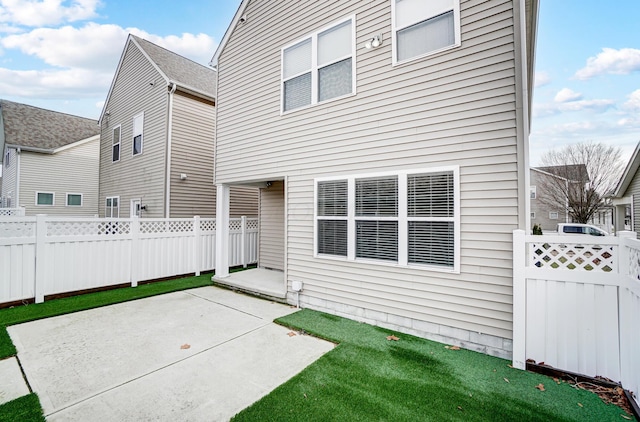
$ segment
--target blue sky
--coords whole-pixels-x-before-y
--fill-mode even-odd
[[[203,64],[207,64],[241,0],[188,0],[181,2],[158,0],[152,2],[111,0],[0,0],[0,98],[93,118],[99,115],[128,33],[133,33]],[[531,164],[536,165],[541,154],[548,149],[583,141],[601,142],[621,147],[625,161],[640,138],[640,32],[637,28],[640,0],[616,0],[612,8],[597,0],[540,0],[533,117],[530,142]]]

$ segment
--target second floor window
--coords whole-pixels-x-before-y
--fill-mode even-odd
[[[137,155],[142,153],[143,145],[143,135],[144,115],[142,112],[134,117],[133,122],[133,148],[132,155]]]
[[[112,146],[112,162],[116,162],[120,160],[120,155],[121,135],[121,125],[117,126],[113,129]]]
[[[319,32],[314,33],[309,36],[282,50],[282,112],[289,111],[353,93],[355,85],[354,80],[354,18],[352,17]]]

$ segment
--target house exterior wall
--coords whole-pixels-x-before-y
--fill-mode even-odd
[[[2,183],[0,191],[2,196],[6,198],[11,196],[11,207],[17,207],[17,178],[19,165],[18,164],[18,157],[16,149],[12,148],[7,148],[9,155],[9,165],[3,164]],[[5,151],[3,151],[3,160],[4,156]]]
[[[517,134],[523,120],[519,60],[520,18],[511,1],[461,1],[462,46],[392,67],[391,30],[391,1],[375,0],[363,2],[306,3],[251,1],[244,13],[258,18],[236,26],[219,58],[216,184],[287,178],[286,241],[287,282],[302,281],[305,286],[300,300],[307,306],[375,321],[405,321],[425,329],[420,332],[440,332],[447,338],[469,339],[474,332],[509,340],[512,336],[512,231],[523,226],[528,186],[518,182],[527,145]],[[314,257],[314,178],[443,166],[460,166],[460,274]],[[316,30],[355,14],[356,38],[356,94],[281,115],[280,93],[281,49]],[[370,50],[363,48],[367,40],[382,32],[383,46]],[[269,43],[253,43],[265,33],[271,34]],[[261,243],[261,265],[265,252]]]
[[[276,181],[268,188],[260,189],[260,200],[259,229],[260,227],[258,266],[262,268],[267,268],[279,270],[284,270],[284,220],[285,211],[284,206],[284,182],[280,181]]]
[[[556,231],[557,229],[557,224],[567,222],[567,211],[562,207],[554,207],[543,203],[545,194],[543,185],[545,184],[544,178],[551,177],[537,171],[532,170],[530,173],[530,180],[531,186],[536,186],[536,198],[531,198],[531,212],[536,214],[531,219],[531,226],[537,224],[541,226],[543,232]],[[554,212],[558,212],[558,218],[553,220],[549,214]]]
[[[622,197],[631,197],[632,211],[632,226],[631,230],[637,233],[640,239],[640,177],[639,172],[636,172],[631,181],[626,191]]]
[[[20,158],[20,205],[25,208],[25,215],[30,216],[41,214],[61,216],[78,216],[91,217],[98,214],[98,180],[99,138],[95,137],[92,141],[51,154],[36,153],[22,150]],[[36,206],[36,192],[54,192],[54,206]],[[82,206],[66,206],[66,193],[73,194],[82,194]]]
[[[101,124],[100,167],[100,205],[99,216],[105,216],[105,197],[120,196],[120,217],[130,217],[130,200],[138,197],[147,208],[142,217],[164,217],[165,203],[164,199],[166,164],[167,107],[168,97],[166,84],[157,71],[133,43],[128,43],[119,72],[116,77],[108,102],[105,107],[109,114],[103,117]],[[133,117],[144,111],[143,142],[143,153],[133,156]],[[112,142],[113,128],[121,124],[120,162],[112,162]]]

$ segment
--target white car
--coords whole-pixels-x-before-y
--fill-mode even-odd
[[[575,223],[558,223],[557,230],[558,234],[575,234],[597,236],[609,236],[609,233],[595,226],[587,224]]]

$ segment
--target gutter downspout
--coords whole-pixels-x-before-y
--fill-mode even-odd
[[[174,82],[170,82],[171,89],[168,93],[169,97],[168,102],[168,113],[167,136],[167,149],[166,172],[165,202],[165,209],[164,218],[170,218],[170,203],[171,181],[171,163],[172,141],[172,127],[173,105],[173,95],[178,87]]]

